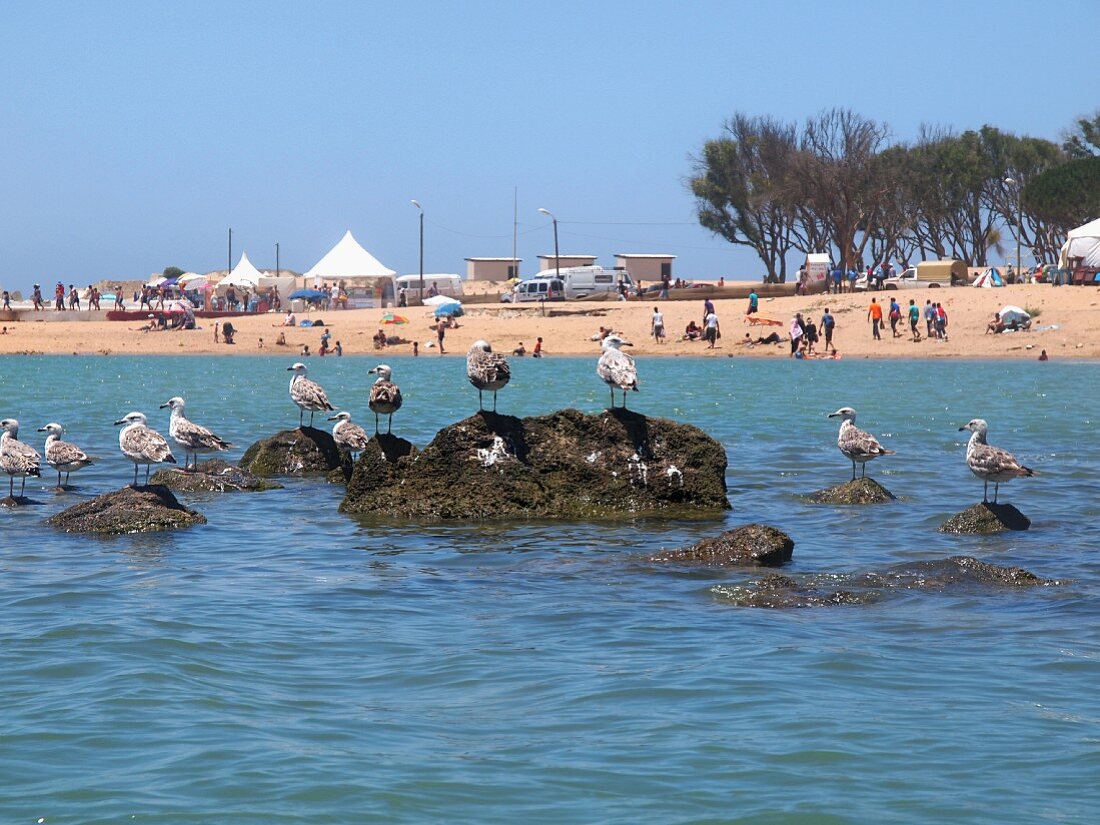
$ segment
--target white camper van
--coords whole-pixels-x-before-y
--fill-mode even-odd
[[[568,299],[582,298],[599,294],[615,295],[618,291],[620,282],[624,282],[630,292],[634,292],[634,283],[629,273],[624,269],[609,269],[595,265],[587,266],[569,267],[560,269],[560,279],[564,287],[564,297]],[[558,270],[549,269],[538,272],[535,279],[555,278]]]
[[[458,274],[427,274],[423,276],[425,297],[432,294],[432,287],[435,286],[437,294],[453,297],[461,297],[463,293],[462,280]],[[396,280],[398,291],[402,288],[406,288],[406,294],[409,299],[420,299],[420,277],[418,273],[399,276]]]

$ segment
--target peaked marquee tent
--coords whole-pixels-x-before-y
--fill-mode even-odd
[[[386,267],[356,241],[349,229],[339,242],[314,265],[304,276],[307,285],[312,281],[314,286],[324,282],[344,282],[349,293],[351,306],[373,305],[376,297],[382,302],[393,300],[396,294],[395,271]]]
[[[231,287],[253,289],[257,287],[264,276],[249,260],[247,253],[243,253],[238,263],[229,274],[217,286],[226,288]]]
[[[1061,250],[1059,267],[1067,268],[1069,258],[1082,258],[1084,266],[1100,267],[1100,218],[1072,230],[1067,235],[1068,240]]]

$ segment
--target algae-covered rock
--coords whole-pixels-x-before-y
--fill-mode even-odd
[[[292,430],[282,431],[271,437],[256,442],[247,449],[239,462],[239,466],[259,477],[286,476],[300,477],[325,475],[340,468],[350,477],[350,457],[340,451],[329,432],[310,427],[303,427]]]
[[[593,416],[569,409],[524,419],[484,411],[442,429],[423,451],[374,439],[357,461],[341,510],[345,512],[430,520],[447,519],[550,518],[581,519],[656,512],[717,512],[728,508],[725,481],[726,455],[723,446],[696,427],[618,409]]]
[[[175,468],[158,470],[151,478],[151,484],[164,486],[176,492],[207,492],[260,491],[283,488],[280,484],[261,478],[248,471],[227,462],[222,459],[214,458],[198,464],[194,471],[185,471]]]
[[[806,500],[812,503],[839,505],[853,505],[885,503],[896,500],[894,495],[873,478],[863,477],[840,485],[823,489],[805,496]]]
[[[902,563],[882,570],[858,574],[810,574],[798,576],[770,574],[747,584],[721,585],[712,588],[713,594],[738,606],[768,608],[794,608],[870,604],[908,591],[949,592],[969,591],[978,593],[994,588],[1021,588],[1059,585],[1065,582],[1042,578],[1022,568],[996,566],[965,555],[940,560]]]
[[[101,495],[68,508],[47,520],[49,524],[67,532],[119,534],[173,530],[207,523],[204,516],[180,503],[168,488],[157,484],[141,487],[128,487]]]
[[[1029,529],[1031,521],[1011,504],[983,502],[974,505],[954,515],[941,525],[939,531],[960,534],[992,534],[1010,530],[1021,531]]]
[[[723,533],[717,537],[707,538],[687,547],[663,551],[651,557],[650,561],[716,567],[754,565],[759,566],[779,566],[791,560],[794,544],[789,535],[771,526],[760,524],[749,524]]]

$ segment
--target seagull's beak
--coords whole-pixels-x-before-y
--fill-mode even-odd
[[[126,419],[122,419],[114,422],[114,425],[117,426],[122,425],[127,423]]]
[[[827,417],[831,418],[835,417],[839,417],[839,413],[833,412],[835,413],[828,414]]]
[[[41,427],[36,430],[39,432],[43,432],[48,431],[48,428],[44,427]]]
[[[334,416],[332,417],[328,417],[328,419],[326,420],[333,421],[339,420],[339,416]]]
[[[160,409],[162,409],[167,408],[171,406],[170,403],[167,402],[160,405]]]
[[[378,371],[374,368],[373,368],[369,370],[368,369],[368,374],[376,374],[377,372]]]
[[[968,429],[968,427],[966,426],[961,426],[960,428],[959,426],[959,431],[964,431]]]
[[[622,343],[621,341],[621,346],[625,346],[630,347],[634,346],[632,342],[623,341]]]

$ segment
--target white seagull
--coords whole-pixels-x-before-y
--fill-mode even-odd
[[[60,440],[65,428],[60,423],[52,422],[37,430],[48,433],[46,438],[44,451],[46,463],[58,472],[57,489],[63,489],[68,486],[70,473],[81,469],[93,463],[86,453],[74,444]],[[65,481],[63,486],[61,478],[63,472],[65,476]]]
[[[857,415],[856,411],[850,407],[843,407],[827,416],[831,418],[838,417],[843,418],[839,431],[837,445],[840,451],[852,461],[853,474],[852,480],[856,480],[856,462],[860,462],[863,466],[861,478],[866,476],[866,462],[881,456],[897,454],[892,450],[885,449],[874,436],[856,427],[854,423]]]
[[[376,414],[376,435],[379,431],[379,415],[389,415],[389,427],[387,433],[392,432],[392,416],[402,405],[403,401],[400,388],[392,382],[392,370],[388,365],[380,364],[368,372],[378,376],[371,388],[368,399],[368,406]]]
[[[363,428],[351,421],[351,414],[345,411],[341,411],[327,420],[337,422],[333,427],[332,434],[335,442],[340,449],[346,451],[354,456],[366,448],[369,441],[369,436]]]
[[[638,379],[634,358],[620,350],[621,346],[634,346],[617,335],[611,334],[604,338],[601,345],[603,351],[597,365],[596,374],[609,386],[611,394],[611,409],[615,409],[614,398],[615,389],[619,388],[623,393],[623,408],[626,408],[626,390],[638,391]]]
[[[314,413],[320,411],[334,411],[335,409],[330,403],[324,390],[320,385],[307,377],[307,367],[299,362],[286,369],[295,373],[290,382],[289,392],[291,399],[300,409],[300,419],[299,428],[303,427],[303,417],[305,410],[310,412],[310,427],[312,427]]]
[[[169,435],[185,452],[184,470],[189,470],[189,456],[194,456],[194,466],[190,468],[197,471],[198,453],[227,452],[233,445],[225,441],[208,429],[189,420],[185,414],[185,400],[177,395],[161,405],[160,409],[171,408],[171,414],[169,428]]]
[[[483,410],[482,395],[483,391],[491,391],[493,395],[493,411],[496,412],[497,392],[510,382],[510,368],[506,358],[503,354],[493,352],[490,344],[482,339],[474,342],[467,354],[467,375],[470,382],[479,391],[479,410]]]
[[[983,481],[983,503],[988,503],[988,483],[992,481],[995,485],[995,490],[993,504],[997,503],[997,496],[1000,483],[1006,483],[1014,478],[1035,476],[1035,471],[1020,464],[1012,454],[1002,449],[988,445],[987,440],[988,423],[982,419],[974,419],[958,429],[962,431],[967,430],[972,433],[967,446],[966,462],[973,474]]]
[[[124,456],[134,463],[134,479],[133,486],[137,488],[138,467],[143,463],[146,467],[146,486],[149,481],[150,465],[161,463],[177,463],[168,444],[162,435],[147,426],[147,418],[143,413],[135,411],[129,413],[123,418],[114,422],[116,426],[125,425],[119,435],[119,447]]]
[[[26,476],[40,477],[40,456],[32,447],[18,440],[19,422],[15,419],[5,419],[0,422],[0,429],[4,430],[0,436],[0,469],[9,475],[9,497],[14,497],[14,478],[19,475],[22,479],[20,498],[24,496]]]

